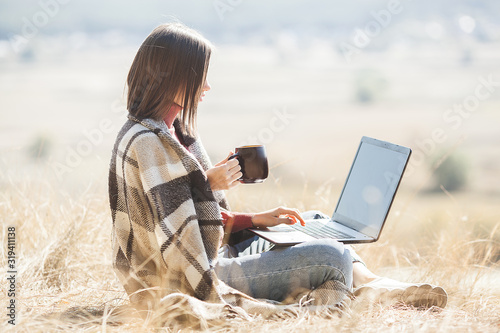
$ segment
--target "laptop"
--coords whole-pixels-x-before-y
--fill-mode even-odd
[[[378,240],[411,154],[411,149],[365,136],[362,138],[336,207],[331,218],[323,218],[311,220],[305,220],[307,226],[302,226],[298,223],[291,225],[281,225],[261,229],[253,228],[249,230],[263,238],[279,246],[288,246],[320,238],[333,238],[344,243],[365,243],[374,242]]]

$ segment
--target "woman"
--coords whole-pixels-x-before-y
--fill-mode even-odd
[[[296,209],[281,207],[254,214],[244,214],[231,212],[222,192],[238,185],[241,174],[237,159],[225,159],[212,167],[200,140],[196,134],[196,114],[198,104],[210,89],[207,79],[207,75],[212,47],[209,42],[196,32],[180,24],[165,24],[156,28],[142,44],[133,62],[127,79],[128,87],[127,105],[129,118],[118,135],[110,164],[109,191],[113,222],[114,267],[131,300],[137,307],[145,309],[158,307],[168,295],[180,292],[211,303],[237,304],[250,311],[261,306],[269,310],[269,303],[256,302],[255,297],[283,303],[305,300],[314,304],[338,304],[353,287],[359,295],[367,291],[395,300],[408,301],[413,305],[442,306],[446,305],[446,294],[442,288],[425,285],[406,284],[377,276],[368,270],[353,250],[333,240],[317,240],[282,249],[272,249],[272,245],[257,237],[247,237],[222,247],[223,225],[227,233],[240,234],[250,227],[262,227],[303,222],[303,216]],[[412,298],[401,299],[401,294],[412,290]],[[307,212],[308,217],[320,216],[320,212]]]

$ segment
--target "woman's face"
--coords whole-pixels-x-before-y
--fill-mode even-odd
[[[178,92],[174,99],[174,103],[182,107],[185,107],[183,106],[184,98],[184,92]],[[211,87],[208,81],[208,80],[205,80],[205,82],[202,88],[202,92],[199,99],[199,102],[203,101],[206,91],[208,91],[212,88]]]
[[[210,90],[211,88],[210,84],[209,84],[208,80],[205,80],[205,82],[202,89],[202,93],[200,97],[199,102],[203,101],[203,97],[205,96],[205,92]]]

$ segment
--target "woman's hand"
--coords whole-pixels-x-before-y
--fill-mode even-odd
[[[299,221],[304,227],[305,223],[297,209],[293,209],[285,207],[279,207],[274,209],[267,211],[255,214],[252,218],[252,222],[255,227],[270,227],[275,226],[281,224],[294,224]]]
[[[241,183],[237,180],[242,177],[241,168],[237,159],[236,158],[228,160],[233,153],[231,152],[225,159],[218,163],[212,168],[206,171],[207,177],[211,187],[212,191],[223,190],[227,190],[235,187]]]

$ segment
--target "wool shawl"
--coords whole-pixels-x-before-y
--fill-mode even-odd
[[[113,266],[133,305],[141,310],[155,310],[172,301],[169,296],[189,298],[188,305],[195,301],[198,308],[210,309],[213,317],[213,304],[219,304],[219,314],[238,313],[242,316],[260,314],[266,317],[289,308],[254,299],[226,285],[216,277],[214,268],[223,237],[222,210],[229,208],[222,191],[212,191],[205,172],[211,165],[200,140],[183,133],[177,119],[174,123],[178,137],[182,144],[172,136],[164,122],[150,119],[137,119],[129,114],[129,119],[120,130],[112,154],[109,176],[109,195],[112,217]]]

